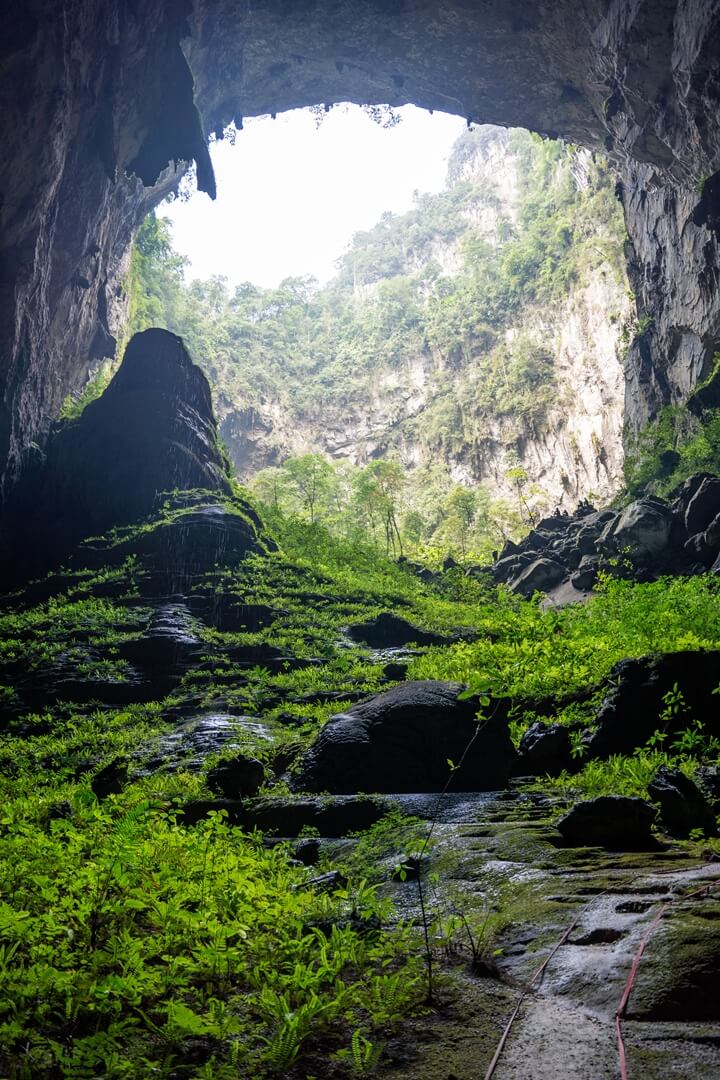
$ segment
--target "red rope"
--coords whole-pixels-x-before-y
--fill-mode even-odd
[[[688,893],[684,893],[663,904],[650,922],[643,935],[634,958],[625,986],[622,997],[614,1018],[619,1057],[621,1080],[628,1080],[627,1056],[622,1031],[622,1021],[637,975],[641,959],[649,940],[668,909],[676,902],[693,898],[720,887],[720,880],[716,880]],[[492,1080],[512,1027],[529,992],[542,978],[547,967],[559,949],[567,940],[589,907],[605,894],[600,894],[582,908],[566,929],[549,954],[536,970],[527,986],[522,992],[504,1029],[496,1050],[485,1074],[484,1080]],[[669,871],[666,873],[677,873],[677,871]]]
[[[687,900],[706,893],[720,886],[720,880],[716,880],[690,892],[675,897],[662,905],[651,921],[642,937],[632,963],[620,1002],[615,1015],[615,1025],[620,1068],[621,1080],[628,1080],[629,1076],[628,1071],[626,1049],[622,1032],[622,1022],[636,979],[643,954],[647,943],[665,914],[670,907],[677,902]]]

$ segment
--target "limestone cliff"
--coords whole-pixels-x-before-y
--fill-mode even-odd
[[[359,464],[394,453],[410,468],[442,462],[456,482],[483,483],[496,495],[511,495],[510,469],[521,467],[551,505],[570,509],[583,497],[611,499],[622,481],[624,383],[622,366],[635,316],[622,256],[623,223],[612,193],[612,178],[587,150],[568,151],[535,143],[524,133],[483,126],[459,141],[452,155],[447,193],[420,199],[414,212],[403,217],[386,216],[376,230],[359,237],[344,260],[339,281],[324,291],[323,318],[346,322],[357,311],[353,328],[337,333],[330,344],[317,340],[301,363],[286,355],[273,392],[233,378],[233,360],[241,370],[255,363],[246,346],[221,371],[216,349],[209,376],[214,386],[221,431],[243,477],[292,454],[314,450]],[[365,360],[365,329],[391,301],[405,304],[404,340],[384,355],[376,338],[373,359]],[[337,355],[351,346],[355,375],[338,386]],[[537,219],[549,207],[554,211],[549,234],[563,233],[558,247],[550,251]],[[496,290],[473,288],[473,278],[487,273],[486,263],[497,272]],[[391,338],[399,321],[384,314],[383,333]],[[343,299],[343,277],[355,305]]]

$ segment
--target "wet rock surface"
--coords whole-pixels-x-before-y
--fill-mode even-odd
[[[407,682],[357,705],[346,713],[332,717],[301,762],[296,784],[306,790],[339,793],[425,791],[439,791],[447,784],[449,760],[459,763],[474,733],[478,712],[484,707],[476,697],[460,698],[464,687],[458,683],[425,680]],[[517,756],[508,735],[506,707],[501,701],[484,710],[489,719],[480,726],[478,736],[465,756],[454,786],[479,790],[496,789],[504,783],[516,764]]]
[[[497,1063],[494,1076],[507,1080],[528,1077],[552,1080],[561,1075],[580,1080],[618,1076],[615,1016],[639,945],[657,914],[667,905],[667,913],[647,939],[623,1025],[630,1074],[649,1080],[712,1078],[720,1067],[716,997],[708,989],[716,955],[714,926],[720,925],[720,889],[702,890],[717,883],[718,870],[676,850],[626,852],[558,846],[558,833],[541,818],[550,808],[537,805],[539,820],[534,819],[527,796],[514,789],[499,796],[488,794],[461,823],[435,825],[436,847],[430,866],[441,864],[452,885],[449,911],[475,911],[489,893],[504,900],[507,924],[495,941],[498,950],[494,973],[470,980],[455,966],[446,975],[457,984],[457,1003],[411,1026],[387,1072],[395,1080],[435,1080],[451,1073],[460,1080],[475,1080],[489,1065],[514,1006],[541,963],[554,953],[533,993],[525,997]],[[419,912],[416,882],[398,882],[389,877],[386,889],[406,915]],[[708,931],[707,952],[700,958],[703,925]],[[553,951],[565,934],[565,943]]]
[[[142,775],[161,770],[172,772],[182,769],[197,772],[203,768],[208,756],[232,749],[238,749],[246,743],[256,747],[271,738],[268,728],[255,718],[219,713],[191,716],[180,721],[173,730],[155,740],[151,746],[142,749],[138,755],[142,763],[139,768]]]

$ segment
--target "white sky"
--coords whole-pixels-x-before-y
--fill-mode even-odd
[[[413,191],[439,191],[444,185],[449,150],[466,122],[457,116],[426,112],[409,105],[399,110],[403,122],[385,130],[354,105],[333,108],[316,129],[314,117],[305,109],[246,121],[233,146],[223,140],[210,147],[219,190],[215,202],[197,192],[186,204],[178,201],[161,206],[157,212],[172,219],[175,248],[191,260],[187,278],[224,274],[232,285],[247,281],[273,288],[285,277],[310,274],[324,282],[333,275],[335,260],[344,252],[354,232],[372,227],[384,211],[403,212],[412,206]]]

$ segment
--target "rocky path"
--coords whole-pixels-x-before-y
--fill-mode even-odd
[[[460,966],[445,965],[456,1000],[431,1016],[414,1022],[405,1036],[388,1047],[391,1063],[385,1075],[397,1080],[483,1080],[511,1013],[539,967],[571,925],[576,924],[549,961],[541,982],[525,996],[493,1073],[494,1080],[583,1080],[620,1077],[614,1017],[640,943],[661,906],[670,905],[649,940],[640,964],[623,1025],[629,1080],[720,1076],[720,999],[715,986],[720,957],[720,888],[703,894],[702,885],[720,881],[720,866],[692,861],[680,849],[617,855],[599,850],[555,847],[560,838],[551,827],[531,821],[540,808],[501,798],[486,798],[483,819],[471,824],[445,822],[437,826],[438,843],[433,859],[442,874],[433,902],[463,913],[476,928],[497,907],[495,975],[472,979]],[[394,887],[400,905],[409,915],[417,902],[412,881]]]

